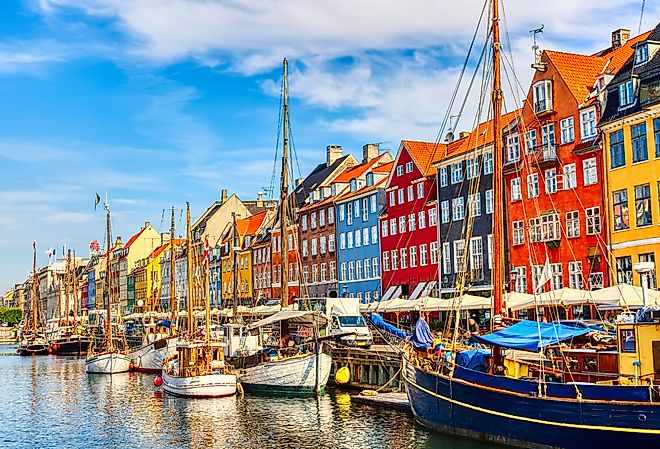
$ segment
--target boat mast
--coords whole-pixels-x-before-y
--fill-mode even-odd
[[[73,320],[74,326],[77,322],[78,308],[78,294],[77,283],[78,279],[77,276],[76,253],[74,249],[73,256],[72,274],[73,290],[73,311],[74,315]]]
[[[203,255],[204,259],[203,264],[204,268],[205,292],[205,320],[206,324],[205,329],[205,341],[208,345],[210,341],[210,327],[211,323],[210,304],[210,275],[209,252],[208,237],[205,240],[205,249]]]
[[[493,310],[494,315],[502,314],[504,278],[504,245],[503,236],[504,210],[503,179],[502,169],[503,165],[503,149],[501,119],[503,96],[501,85],[500,63],[501,55],[501,48],[499,22],[499,0],[492,0],[493,70],[493,86],[492,93],[493,115],[493,137],[494,141],[493,156],[494,168],[493,179],[494,201],[493,228],[494,247],[493,284]]]
[[[190,207],[189,202],[186,203],[187,211],[186,219],[187,239],[187,249],[186,254],[187,262],[186,285],[188,320],[188,335],[192,340],[193,334],[193,318],[192,295],[192,244],[190,219]]]
[[[171,214],[170,244],[170,304],[171,318],[170,329],[176,329],[171,325],[174,321],[176,316],[176,312],[175,283],[175,214],[174,207],[172,207]]]
[[[111,278],[110,274],[111,262],[111,218],[109,205],[106,202],[105,206],[106,210],[106,235],[107,243],[106,264],[105,281],[107,296],[107,304],[106,308],[107,318],[106,322],[107,324],[106,341],[107,349],[112,350],[112,334],[111,311],[111,287],[110,282]]]
[[[69,319],[70,317],[70,308],[71,286],[71,250],[69,249],[67,250],[66,271],[65,296],[65,304],[66,322],[66,326],[70,325]]]
[[[33,290],[32,294],[33,298],[32,305],[32,326],[33,334],[37,334],[37,291],[38,293],[37,284],[36,255],[36,239],[33,243]]]
[[[281,263],[280,267],[281,283],[281,305],[283,308],[288,307],[289,303],[288,278],[288,236],[287,232],[288,202],[288,187],[289,183],[288,176],[288,125],[289,121],[288,112],[288,63],[285,57],[283,63],[283,148],[282,161],[281,184],[280,201],[281,205],[280,209],[281,243]]]
[[[233,288],[233,318],[235,322],[237,318],[238,300],[237,275],[237,255],[236,251],[237,231],[236,214],[234,211],[232,214],[233,222],[232,239],[230,243],[231,247],[232,261]]]

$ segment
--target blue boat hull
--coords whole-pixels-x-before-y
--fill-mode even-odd
[[[526,448],[549,448],[578,449],[616,447],[624,448],[631,447],[645,448],[660,447],[660,406],[650,402],[604,401],[541,397],[501,390],[438,374],[426,372],[415,367],[404,358],[404,374],[407,392],[414,415],[421,424],[441,432]]]

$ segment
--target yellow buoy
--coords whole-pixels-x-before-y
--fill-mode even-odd
[[[335,374],[335,382],[338,384],[345,384],[349,382],[351,378],[351,375],[350,371],[348,367],[344,366],[344,367],[339,368]]]

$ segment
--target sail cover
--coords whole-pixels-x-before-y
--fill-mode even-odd
[[[474,336],[473,339],[480,343],[488,344],[508,348],[532,351],[538,351],[542,348],[592,332],[594,329],[584,328],[578,328],[559,324],[530,321],[525,320],[493,333],[481,336]]]
[[[433,338],[428,323],[424,319],[420,317],[416,323],[414,331],[410,340],[414,347],[419,350],[425,350],[429,348],[433,343]]]
[[[370,313],[369,318],[370,322],[376,327],[398,338],[404,340],[406,339],[411,335],[389,323],[385,322],[381,315],[374,313]]]

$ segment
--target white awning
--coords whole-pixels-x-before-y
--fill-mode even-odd
[[[426,282],[420,282],[420,283],[416,285],[411,294],[409,299],[414,300],[421,296],[426,296],[421,294],[427,284]]]
[[[324,327],[327,323],[327,318],[319,312],[315,311],[293,310],[282,310],[275,314],[251,324],[246,328],[250,330],[269,325],[277,322],[288,321],[295,324],[299,324],[318,327],[319,328]]]
[[[420,295],[420,297],[425,297],[429,296],[433,289],[437,286],[438,282],[436,281],[431,281],[427,283],[426,283],[425,287]]]
[[[398,286],[390,286],[381,300],[381,303],[390,299],[394,299],[400,297],[402,292],[402,286],[398,285]]]

